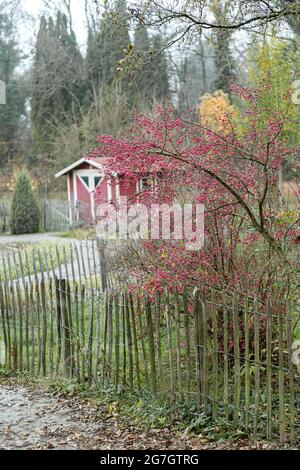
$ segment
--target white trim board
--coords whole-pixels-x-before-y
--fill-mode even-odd
[[[87,160],[84,158],[82,158],[65,168],[59,172],[55,174],[56,179],[57,178],[64,175],[83,163],[85,163],[89,164],[94,167],[100,170],[101,169],[103,168],[103,165],[98,163],[91,159],[92,160]]]
[[[70,224],[72,224],[72,207],[73,207],[71,194],[70,185],[70,180],[71,176],[69,173],[67,176],[67,189],[68,193],[69,207],[69,214]],[[74,187],[74,182],[73,185]],[[74,189],[73,190],[74,192]]]

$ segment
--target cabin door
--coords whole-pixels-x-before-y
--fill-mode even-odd
[[[101,176],[97,170],[78,170],[74,173],[75,199],[76,221],[83,221],[89,224],[93,223],[95,219],[94,196],[95,190],[102,180],[104,176]]]

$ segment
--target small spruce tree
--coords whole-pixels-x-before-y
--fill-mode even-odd
[[[17,179],[14,191],[11,210],[10,224],[11,234],[18,234],[35,233],[39,231],[40,217],[40,212],[39,207],[31,186],[29,175],[25,170],[21,170],[17,176]]]

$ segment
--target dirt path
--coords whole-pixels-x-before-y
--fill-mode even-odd
[[[129,426],[124,430],[120,426],[116,417],[109,413],[106,406],[99,407],[78,399],[58,397],[42,389],[35,389],[23,386],[0,385],[0,449],[97,449],[101,450],[112,449],[135,449],[166,448],[174,443],[176,449],[175,440],[169,431],[164,432],[157,430],[153,430],[146,433],[137,432],[133,427]]]
[[[44,392],[40,391],[33,391],[24,387],[0,386],[0,449],[7,449],[53,448],[78,448],[78,440],[82,432],[95,434],[96,426],[89,426],[80,418],[79,413],[75,410],[71,410],[67,401],[56,399]]]
[[[172,429],[151,429],[145,432],[137,429],[133,424],[127,423],[125,428],[119,421],[118,415],[105,404],[96,405],[87,400],[59,396],[40,387],[14,384],[0,383],[0,450],[23,449],[72,449],[123,450],[136,449],[185,450],[224,449],[263,449],[278,448],[275,443],[251,442],[247,439],[240,439],[233,442],[214,442],[206,440],[202,435],[193,436],[183,433],[179,437]]]

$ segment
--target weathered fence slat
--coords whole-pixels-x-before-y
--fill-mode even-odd
[[[237,426],[238,422],[240,407],[241,385],[241,370],[240,347],[240,328],[239,317],[238,304],[238,300],[234,295],[233,304],[233,324],[234,346],[234,406],[234,425]]]
[[[225,420],[229,422],[229,355],[228,346],[229,336],[228,313],[227,300],[227,296],[224,291],[222,294],[223,312],[223,359],[224,365],[223,363],[224,373],[223,383],[224,393],[224,400]]]
[[[218,342],[218,311],[216,307],[216,295],[215,291],[212,292],[211,303],[212,326],[213,330],[213,345],[212,358],[213,362],[212,366],[213,372],[213,388],[212,395],[213,393],[212,402],[212,413],[213,419],[216,419],[218,412],[218,353],[219,349]]]
[[[133,300],[131,293],[130,292],[129,297],[130,319],[132,327],[132,334],[134,351],[135,369],[135,370],[137,385],[139,389],[141,388],[140,375],[139,353],[138,348],[137,332],[135,310]]]
[[[174,397],[175,388],[174,377],[174,353],[172,341],[172,326],[171,307],[169,299],[169,296],[167,296],[166,303],[165,312],[166,316],[167,338],[168,343],[169,365],[170,387],[170,393],[173,400]]]
[[[186,396],[186,400],[189,404],[190,399],[192,375],[191,364],[191,349],[190,340],[191,342],[190,335],[190,314],[188,308],[188,294],[185,288],[183,295],[183,304],[184,326],[185,348],[185,357],[186,379],[186,389],[187,391]]]
[[[199,294],[197,291],[194,296],[193,303],[194,328],[194,334],[195,356],[196,376],[197,398],[197,403],[199,407],[201,404],[201,349],[199,333]]]
[[[258,430],[259,409],[260,399],[260,313],[258,307],[257,299],[255,299],[254,304],[254,354],[255,376],[255,399],[254,422],[254,433],[257,434]]]
[[[113,337],[114,333],[113,322],[113,301],[112,296],[110,293],[108,296],[108,348],[107,361],[108,381],[109,385],[112,380],[113,370],[112,371],[113,351]]]
[[[280,441],[283,445],[286,441],[286,430],[285,407],[285,400],[284,391],[285,387],[284,366],[284,355],[283,357],[284,349],[284,341],[283,320],[282,305],[277,304],[278,318],[278,340],[279,352],[278,350],[279,357],[278,380],[279,405],[279,423]]]
[[[267,438],[271,440],[272,432],[272,313],[270,305],[268,305],[266,324],[266,360],[267,382]]]
[[[292,345],[293,343],[293,334],[291,320],[292,322],[290,305],[291,304],[287,303],[286,310],[286,329],[287,341],[288,363],[289,390],[289,396],[290,418],[289,422],[290,424],[290,442],[294,444],[295,438],[295,420],[296,416],[295,411],[295,394],[294,373],[292,361],[293,349]]]
[[[250,339],[249,332],[250,334],[249,321],[249,303],[248,296],[246,295],[244,307],[244,321],[245,331],[244,336],[245,346],[245,366],[244,364],[245,370],[245,428],[247,432],[249,428],[249,423],[250,401],[251,378],[250,371]]]
[[[152,314],[152,310],[150,301],[148,297],[146,297],[145,302],[146,317],[147,323],[148,339],[149,347],[150,365],[151,377],[152,391],[155,396],[157,392],[156,364],[155,361],[155,353],[154,332]]]
[[[115,317],[116,321],[115,330],[115,380],[115,391],[118,392],[119,386],[120,364],[120,309],[119,302],[120,302],[118,293],[114,297]]]
[[[136,299],[137,305],[137,314],[139,331],[139,335],[141,344],[142,352],[143,364],[145,380],[147,386],[149,386],[149,381],[148,366],[146,350],[145,346],[144,333],[143,327],[142,316],[141,304],[139,296],[137,294],[137,301]]]
[[[183,399],[183,395],[182,386],[183,386],[182,379],[181,358],[181,338],[180,317],[180,308],[178,296],[178,294],[176,291],[175,298],[175,312],[176,334],[176,347],[177,369],[178,391],[179,399],[181,400]]]
[[[208,388],[209,384],[208,383],[208,358],[207,360],[208,353],[208,333],[207,328],[208,330],[207,315],[206,306],[202,295],[201,302],[202,326],[202,347],[203,345],[202,352],[202,376],[201,380],[202,384],[202,398],[205,415],[208,411],[208,393],[209,395]]]

